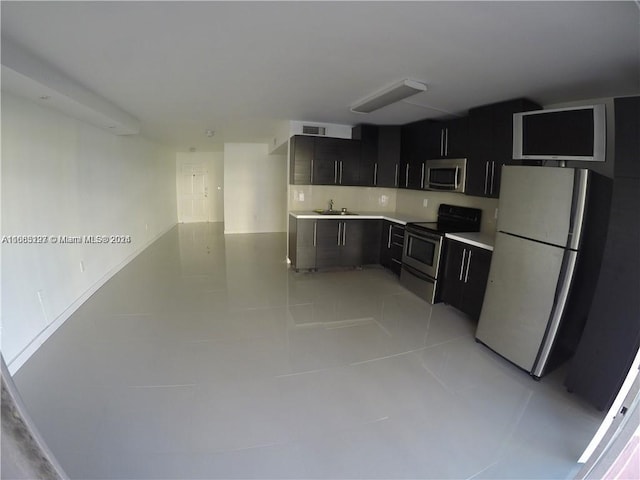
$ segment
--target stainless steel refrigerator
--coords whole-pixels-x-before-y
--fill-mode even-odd
[[[582,329],[574,324],[584,322],[588,309],[583,305],[579,314],[574,307],[573,318],[568,318],[572,303],[582,295],[581,302],[588,302],[588,291],[576,292],[577,276],[590,274],[579,270],[581,250],[584,246],[588,203],[594,203],[589,191],[594,175],[588,169],[530,166],[504,166],[502,172],[501,189],[499,198],[497,231],[487,288],[476,334],[478,340],[537,379],[546,372],[552,357],[552,352],[561,332],[578,337]],[[588,267],[599,271],[599,261]],[[572,328],[566,328],[565,322],[572,322]],[[571,338],[574,346],[579,339]]]

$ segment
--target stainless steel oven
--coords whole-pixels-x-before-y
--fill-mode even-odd
[[[405,240],[403,256],[403,264],[418,270],[425,274],[435,278],[437,275],[442,244],[442,235],[428,232],[407,226],[405,232]]]
[[[431,304],[439,302],[439,289],[438,280],[444,246],[444,236],[446,232],[480,231],[481,210],[477,209],[444,204],[440,204],[438,211],[438,222],[422,222],[410,223],[406,225],[404,247],[400,280],[402,285]]]
[[[431,233],[421,229],[407,225],[405,232],[405,239],[401,273],[401,283],[408,289],[421,298],[432,304],[437,302],[437,277],[440,261],[443,242],[443,234]]]
[[[466,171],[467,159],[444,159],[442,160],[430,160],[426,162],[426,189],[432,190],[464,193],[466,185]]]

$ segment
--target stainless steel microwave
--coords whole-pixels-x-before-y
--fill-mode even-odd
[[[467,159],[443,159],[441,160],[430,160],[426,162],[426,177],[425,188],[429,190],[455,192],[464,193],[466,184],[466,173]]]

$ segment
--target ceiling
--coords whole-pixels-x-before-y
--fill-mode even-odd
[[[224,142],[272,142],[278,121],[299,120],[353,125],[358,123],[401,124],[424,118],[462,114],[471,107],[524,95],[544,105],[587,99],[640,93],[640,8],[637,1],[537,2],[203,2],[21,2],[1,1],[1,35],[140,120],[143,135],[184,152],[191,146],[203,151],[220,150]],[[427,91],[370,114],[352,114],[348,106],[379,89],[405,77],[427,83]],[[212,139],[204,135],[207,128],[216,132]]]

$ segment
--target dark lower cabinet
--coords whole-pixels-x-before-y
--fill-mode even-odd
[[[615,155],[613,188],[608,226],[603,227],[606,242],[595,293],[593,298],[584,330],[575,354],[571,360],[565,384],[568,390],[584,398],[600,410],[609,410],[627,375],[640,345],[640,250],[640,167],[640,97],[615,98]]]
[[[317,220],[316,266],[316,268],[338,267],[345,266],[356,266],[362,264],[362,253],[363,225],[362,220],[337,220],[330,219],[326,220]]]
[[[312,269],[316,268],[316,220],[312,219],[299,219],[289,215],[289,234],[288,238],[289,252],[289,258],[293,267],[297,271],[300,269]]]
[[[336,219],[300,219],[289,215],[289,258],[293,268],[297,271],[301,269],[310,269],[358,266],[368,264],[377,264],[380,260],[380,239],[382,224],[382,220]]]
[[[382,226],[380,244],[380,264],[384,267],[399,275],[401,271],[405,229],[403,225],[384,220]]]
[[[453,240],[447,239],[442,296],[442,300],[468,315],[475,320],[479,319],[487,283],[492,255],[491,251]]]

